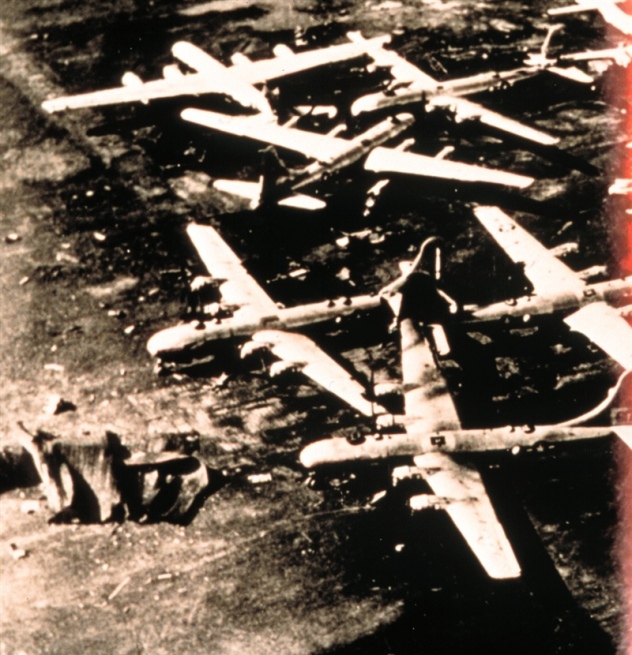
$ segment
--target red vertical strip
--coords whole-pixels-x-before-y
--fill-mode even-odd
[[[632,655],[632,450],[622,444],[617,448],[619,533],[617,542],[619,566],[622,588],[622,642],[620,652],[626,655]],[[626,215],[614,217],[610,224],[621,226],[621,234],[616,236],[621,239],[620,257],[622,257],[621,266],[622,273],[628,275],[632,272],[632,216],[625,210],[632,210],[629,192],[625,202],[617,204]],[[632,65],[628,65],[624,79],[626,83],[625,93],[626,121],[626,145],[632,142],[632,113],[630,109],[632,101]],[[622,162],[622,170],[617,172],[620,178],[632,179],[632,149],[626,146]],[[622,399],[622,404],[627,407],[632,407],[632,385],[627,384],[627,392]],[[632,14],[632,0],[626,0],[624,4],[619,5],[627,14]],[[618,41],[622,41],[622,36],[613,29],[611,36]]]

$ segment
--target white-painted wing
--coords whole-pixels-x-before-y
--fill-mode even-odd
[[[515,120],[506,117],[483,106],[460,97],[442,95],[429,98],[428,103],[428,108],[444,108],[454,112],[457,121],[466,120],[476,120],[485,125],[532,142],[547,146],[558,144],[559,139],[544,132],[537,130]]]
[[[343,368],[306,336],[294,333],[274,330],[263,330],[253,334],[252,341],[266,345],[274,355],[289,363],[296,364],[304,375],[310,378],[325,390],[335,395],[362,414],[371,417],[375,412],[384,413],[384,409],[380,406],[367,400],[364,387]]]
[[[239,58],[237,64],[227,67],[190,43],[177,42],[172,49],[174,56],[199,72],[178,78],[153,80],[133,86],[123,86],[82,94],[51,99],[42,104],[43,108],[50,113],[71,109],[93,107],[138,102],[146,103],[152,100],[213,93],[226,93],[247,106],[260,107],[266,114],[270,111],[261,94],[251,85],[257,84],[321,66],[359,57],[373,47],[378,47],[389,40],[389,35],[376,38],[298,53],[292,57],[276,58],[258,61],[249,61],[245,58]]]
[[[602,16],[605,21],[626,35],[632,35],[632,17],[617,5],[624,0],[575,0],[578,4],[559,8],[553,8],[548,10],[549,15],[555,16],[593,10],[598,11]]]
[[[345,140],[302,130],[286,127],[270,122],[263,123],[260,116],[245,117],[241,116],[229,116],[213,112],[191,108],[187,108],[181,113],[182,119],[231,135],[248,138],[281,147],[319,161],[327,161],[346,151],[349,147]]]
[[[550,291],[554,289],[560,290],[564,289],[570,292],[582,293],[585,285],[578,275],[569,268],[528,232],[496,206],[479,206],[474,209],[474,213],[481,224],[514,262],[524,264],[524,270],[525,274],[532,284],[536,294]]]
[[[436,365],[431,348],[411,319],[403,318],[400,322],[400,338],[402,373],[402,383],[404,398],[405,414],[408,419],[419,419],[420,424],[428,423],[434,429],[459,429],[461,425],[452,397],[447,387],[445,380]],[[422,425],[418,425],[416,429],[422,429]]]
[[[548,14],[552,16],[556,16],[586,11],[593,10],[598,11],[605,21],[626,35],[632,35],[632,17],[624,9],[617,6],[621,0],[576,0],[577,5],[549,9]]]
[[[195,96],[210,93],[222,93],[222,88],[214,78],[199,74],[190,74],[177,79],[162,79],[145,82],[138,85],[117,87],[78,95],[61,97],[48,100],[42,103],[42,107],[50,113],[71,109],[84,108],[136,102],[146,103],[152,100],[169,98],[181,96]]]
[[[270,59],[249,62],[241,61],[230,69],[242,79],[253,84],[261,83],[306,71],[315,68],[354,59],[366,54],[370,54],[373,48],[378,48],[390,40],[390,36],[384,35],[370,39],[362,40],[293,54],[292,56],[277,57]]]
[[[497,517],[478,471],[458,464],[448,454],[433,452],[414,457],[415,464],[423,473],[425,479],[435,494],[446,502],[445,509],[490,577],[497,579],[507,579],[519,577],[521,570],[512,548]]]
[[[213,227],[194,223],[187,226],[186,231],[202,261],[212,277],[220,282],[220,289],[223,303],[230,305],[236,305],[246,311],[250,311],[264,315],[277,313],[278,307],[274,302],[248,273],[237,256]]]
[[[380,43],[373,46],[368,45],[369,41],[365,42],[366,51],[378,66],[384,67],[388,67],[393,78],[400,84],[412,85],[419,90],[423,89],[434,90],[437,86],[437,82],[431,77],[423,72],[413,64],[406,60],[393,50],[384,49]]]
[[[598,346],[607,354],[618,362],[626,370],[632,370],[632,328],[616,309],[602,301],[589,303],[563,320],[572,330],[582,333]]]
[[[264,94],[250,83],[242,79],[234,70],[235,66],[228,68],[198,47],[186,41],[179,41],[173,45],[172,50],[174,57],[187,65],[205,78],[214,82],[218,93],[226,94],[245,107],[250,107],[270,116],[274,114]]]
[[[622,66],[627,66],[632,60],[632,47],[628,45],[611,48],[564,54],[560,56],[560,60],[569,61],[594,61],[602,59],[608,59],[613,61]]]
[[[525,188],[534,182],[533,178],[503,171],[466,164],[408,152],[403,152],[383,147],[377,147],[371,151],[364,164],[364,169],[379,173],[412,175],[436,179],[452,180],[460,182],[490,184],[521,188]]]

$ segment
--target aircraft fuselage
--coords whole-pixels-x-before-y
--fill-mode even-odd
[[[341,139],[335,139],[337,153],[328,159],[322,159],[307,166],[292,180],[292,188],[300,188],[321,180],[324,175],[333,173],[354,163],[377,147],[404,131],[414,123],[414,117],[409,114],[400,114],[389,118],[372,127],[368,130],[347,142]],[[341,151],[339,145],[341,141],[346,145]]]
[[[407,87],[402,87],[392,92],[380,92],[363,96],[354,102],[352,113],[356,115],[367,112],[412,104],[420,104],[433,96],[448,95],[458,97],[471,95],[511,85],[517,81],[531,77],[542,70],[538,67],[527,67],[523,67],[506,71],[492,71],[461,78],[439,82],[425,77]]]
[[[193,321],[170,327],[154,334],[147,343],[147,350],[154,357],[161,357],[194,349],[208,342],[247,337],[260,330],[271,329],[291,329],[331,320],[358,312],[377,308],[382,301],[379,295],[362,295],[348,298],[340,298],[288,308],[279,308],[276,312],[266,315],[255,315],[251,312],[245,311],[240,315],[238,310],[234,316],[203,321]]]
[[[483,307],[473,306],[466,306],[464,310],[470,320],[490,321],[503,319],[509,317],[525,317],[533,315],[542,315],[560,312],[570,312],[596,301],[604,301],[614,306],[624,305],[632,303],[632,275],[628,277],[587,285],[581,294],[570,291],[557,291],[553,289],[548,294],[535,294],[495,303]]]
[[[412,457],[431,452],[484,452],[510,450],[516,448],[526,448],[541,444],[604,437],[612,434],[614,429],[607,427],[581,427],[573,428],[556,426],[516,427],[509,426],[489,429],[455,430],[444,430],[416,429],[414,423],[403,433],[370,435],[358,443],[353,443],[342,437],[335,437],[315,442],[305,447],[300,453],[300,461],[307,469],[325,465],[340,464],[352,462],[373,461],[402,457]]]

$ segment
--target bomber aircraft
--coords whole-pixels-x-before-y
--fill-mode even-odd
[[[373,414],[372,404],[366,397],[364,387],[306,336],[294,333],[294,329],[378,308],[382,302],[380,294],[345,297],[292,307],[279,307],[244,268],[239,258],[213,227],[192,223],[186,229],[188,235],[221,295],[221,302],[200,319],[179,324],[157,332],[147,342],[147,351],[166,366],[172,361],[190,353],[194,358],[197,350],[206,343],[253,338],[242,348],[241,356],[245,357],[257,350],[266,348],[276,352],[270,341],[271,330],[282,336],[277,355],[290,352],[296,355],[290,363],[277,362],[269,369],[272,377],[288,368],[297,369],[325,388],[332,389],[351,406],[366,417]]]
[[[481,73],[472,76],[438,81],[393,51],[385,49],[382,43],[365,41],[367,53],[378,65],[389,68],[393,81],[386,90],[362,96],[353,102],[350,111],[353,116],[394,107],[422,105],[425,111],[442,109],[450,112],[457,122],[468,120],[476,120],[489,127],[543,146],[554,146],[560,139],[502,115],[463,97],[500,87],[504,87],[546,71],[585,84],[591,84],[594,79],[575,67],[562,67],[557,65],[557,60],[548,57],[547,52],[552,35],[561,25],[550,27],[540,52],[527,57],[522,67],[505,71],[496,71]],[[351,37],[361,42],[362,36],[355,34]]]
[[[228,116],[214,112],[187,107],[181,114],[183,119],[223,133],[267,143],[301,155],[314,161],[304,167],[288,171],[285,178],[269,179],[266,169],[259,183],[234,180],[222,180],[215,183],[216,188],[249,199],[254,207],[270,202],[308,209],[319,209],[325,203],[311,196],[296,197],[296,191],[319,181],[325,176],[340,170],[364,158],[363,169],[386,176],[408,175],[467,183],[499,185],[524,189],[533,182],[533,178],[503,171],[443,159],[444,151],[433,157],[404,151],[400,148],[383,147],[382,144],[400,134],[415,121],[411,114],[403,113],[387,118],[355,137],[347,139],[336,136],[346,126],[342,124],[326,135],[287,126],[268,123],[263,116]],[[280,174],[283,166],[276,166]]]
[[[556,313],[566,314],[564,321],[571,329],[584,335],[627,370],[632,369],[632,327],[624,317],[632,308],[632,276],[600,282],[589,283],[593,270],[575,272],[559,259],[554,250],[549,250],[516,222],[496,206],[479,206],[474,208],[474,214],[480,223],[513,261],[523,266],[524,273],[533,288],[530,294],[503,302],[498,302],[482,307],[463,307],[464,320],[485,321],[521,317],[523,321],[532,316]]]
[[[499,451],[513,451],[545,444],[617,435],[632,449],[632,426],[586,427],[582,425],[606,409],[614,399],[627,373],[622,374],[617,383],[593,409],[582,415],[559,424],[469,428],[463,425],[456,406],[434,357],[438,349],[437,335],[443,332],[442,324],[420,322],[407,310],[420,299],[407,299],[406,276],[391,286],[389,296],[397,308],[401,350],[402,386],[405,416],[378,416],[378,429],[376,433],[351,440],[343,437],[333,437],[308,444],[300,453],[300,461],[308,469],[382,460],[394,462],[412,459],[412,465],[399,465],[392,469],[392,485],[397,486],[408,480],[423,479],[432,490],[432,494],[411,495],[409,505],[413,510],[438,509],[446,511],[489,576],[496,579],[509,579],[521,576],[521,567],[495,511],[480,474],[474,466],[475,454]],[[446,342],[444,333],[440,340]]]
[[[276,79],[330,64],[358,58],[366,54],[366,48],[390,41],[390,36],[386,35],[363,41],[358,40],[325,48],[295,53],[287,46],[277,45],[273,50],[275,58],[253,61],[241,53],[232,55],[232,65],[226,66],[210,55],[191,43],[181,41],[174,44],[172,48],[173,56],[195,72],[191,74],[184,74],[176,64],[164,66],[162,79],[143,82],[135,73],[127,72],[122,76],[122,86],[83,94],[48,99],[41,106],[50,113],[72,109],[138,102],[147,103],[153,100],[178,97],[198,96],[206,94],[221,94],[230,97],[246,109],[262,113],[274,121],[273,112],[264,92],[255,87]]]

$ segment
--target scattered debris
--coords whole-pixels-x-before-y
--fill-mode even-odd
[[[115,598],[126,585],[130,582],[131,578],[128,576],[113,590],[107,598],[107,601],[110,602]]]
[[[18,233],[14,232],[9,232],[5,237],[5,243],[6,243],[10,244],[15,243],[21,240],[21,236]]]
[[[92,297],[98,300],[101,300],[105,298],[121,295],[134,289],[139,285],[139,278],[132,276],[119,276],[114,281],[96,286],[89,286],[86,290]]]
[[[12,543],[9,546],[9,552],[12,558],[16,560],[22,559],[27,557],[28,553],[26,550],[19,547],[16,544]]]
[[[130,452],[114,433],[106,432],[104,437],[90,442],[70,443],[42,430],[32,433],[19,424],[29,438],[22,439],[22,446],[30,455],[43,485],[48,506],[55,514],[53,521],[101,522],[128,518],[144,521],[168,520],[178,522],[186,521],[199,507],[211,485],[209,469],[196,457],[174,451],[165,451],[157,453]]]
[[[18,286],[23,286],[29,282],[30,278],[29,276],[25,276],[21,278],[18,284],[20,285]]]
[[[48,363],[44,365],[44,370],[62,373],[64,370],[64,366],[56,363]]]
[[[44,408],[44,413],[51,416],[60,414],[67,411],[72,411],[76,410],[76,406],[71,402],[64,399],[59,394],[51,394]]]
[[[77,257],[67,252],[60,251],[56,253],[55,258],[56,262],[77,265],[80,263]]]
[[[126,335],[130,336],[134,334],[136,330],[136,326],[134,325],[130,325],[126,327],[125,327],[123,331]]]
[[[247,479],[250,483],[255,485],[267,483],[272,481],[272,477],[271,473],[263,473],[259,474],[252,474],[247,476]]]

